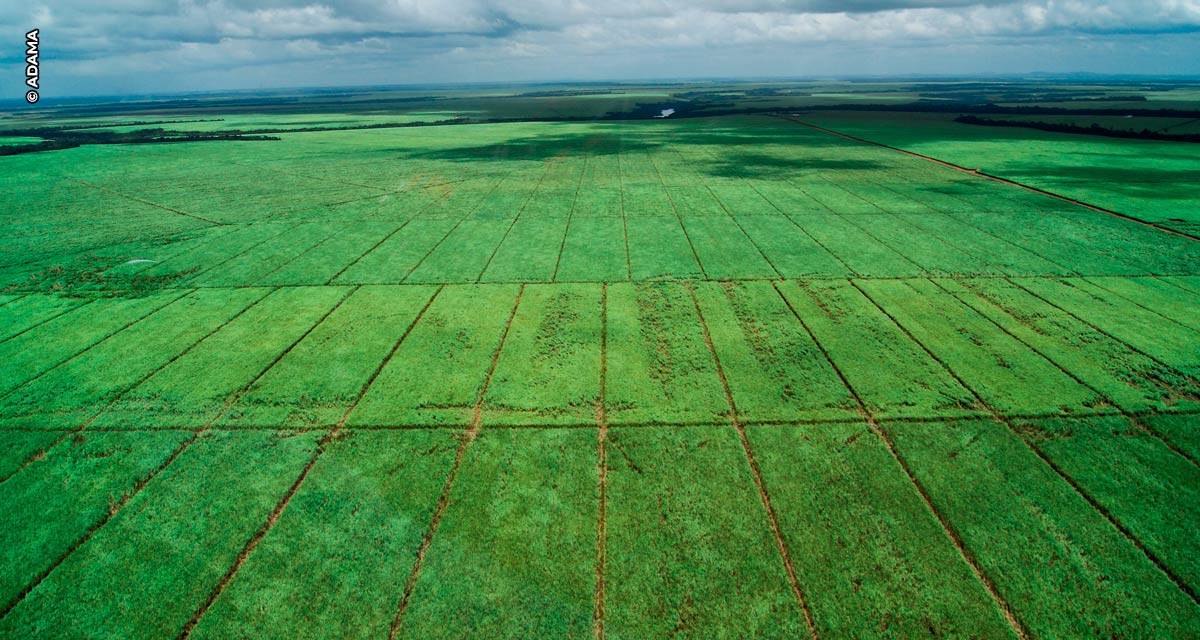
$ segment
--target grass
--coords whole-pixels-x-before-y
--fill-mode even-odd
[[[750,428],[749,437],[763,471],[764,483],[775,504],[784,538],[793,557],[820,636],[836,637],[866,633],[875,637],[933,636],[1015,637],[996,604],[983,588],[882,441],[861,422],[833,425]]]
[[[1175,144],[956,125],[937,115],[835,113],[588,122],[519,122],[283,133],[274,141],[90,146],[0,158],[12,186],[0,217],[0,494],[4,567],[0,635],[92,637],[704,637],[888,637],[1200,636],[1195,496],[1200,445],[1200,247],[1193,239],[788,120],[810,121],[869,138],[984,170],[1186,232],[1190,152]],[[517,96],[518,89],[425,98],[400,91],[370,95],[415,98],[396,112],[348,113],[314,97],[258,113],[135,111],[58,121],[68,126],[188,119],[284,128],[523,114],[598,115],[663,96]],[[811,83],[804,91],[761,95],[717,83],[688,98],[690,107],[834,104],[847,91],[867,102],[917,94],[900,85]],[[1019,99],[1017,85],[981,100]]]
[[[789,585],[737,436],[730,427],[620,429],[612,438],[608,477],[606,633],[615,638],[702,634],[714,638],[736,637],[791,638],[807,634],[804,617]]]
[[[1023,625],[1036,637],[1119,635],[1191,635],[1199,623],[1194,602],[1064,480],[1003,425],[988,421],[883,425],[901,455],[907,461],[935,507],[942,513]],[[1070,599],[1071,607],[1058,607],[1059,598]]]
[[[534,637],[591,638],[597,515],[595,433],[570,429],[523,432],[508,430],[486,431],[469,447],[460,467],[435,541],[428,550],[409,603],[399,622],[397,638],[483,634],[490,637]],[[487,554],[475,553],[476,544],[489,549]]]
[[[294,637],[377,637],[386,635],[398,608],[407,577],[453,459],[455,442],[446,431],[428,430],[396,434],[358,431],[330,443],[278,522],[196,626],[193,638],[242,638],[246,633],[285,634]],[[293,553],[296,548],[321,545],[311,560]],[[398,472],[406,481],[396,482]]]
[[[127,636],[138,634],[171,635],[179,633],[223,577],[224,569],[235,560],[243,545],[266,518],[278,498],[314,451],[315,435],[284,435],[261,432],[213,432],[200,437],[141,491],[103,527],[44,580],[0,624],[0,633],[17,636],[50,633]],[[240,480],[236,484],[225,481],[232,476]],[[195,554],[194,549],[206,549],[206,554]]]

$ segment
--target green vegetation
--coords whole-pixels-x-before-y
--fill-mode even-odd
[[[763,471],[765,486],[776,504],[780,525],[821,636],[838,637],[865,633],[877,637],[1015,637],[1000,611],[971,571],[880,439],[861,422],[849,424],[751,428],[749,437]]]
[[[241,638],[248,634],[282,634],[298,638],[322,638],[333,634],[340,638],[385,637],[395,615],[423,534],[432,518],[438,494],[450,469],[456,444],[446,431],[425,430],[400,433],[354,431],[328,445],[307,479],[277,523],[214,605],[199,621],[193,638]]]
[[[1200,92],[1184,82],[1044,83],[1012,82],[798,82],[387,89],[40,107],[0,117],[0,136],[43,129],[87,145],[0,157],[7,197],[0,204],[0,556],[0,636],[193,638],[290,637],[660,638],[857,637],[1199,637],[1200,255],[1195,144],[956,123],[956,116],[1195,135]],[[274,140],[221,139],[269,133]]]
[[[212,432],[199,437],[173,463],[159,473],[80,548],[31,592],[0,624],[0,633],[13,636],[42,634],[120,636],[151,634],[166,637],[179,632],[216,586],[245,543],[266,518],[278,498],[312,454],[316,439],[312,434],[287,436],[264,431],[251,433]]]
[[[563,429],[526,431],[510,430],[485,431],[476,442],[470,444],[454,483],[448,506],[433,544],[429,548],[409,604],[400,621],[398,638],[424,638],[446,635],[480,635],[502,638],[540,637],[590,638],[592,631],[597,506],[594,431]]]
[[[806,634],[804,616],[792,592],[736,434],[730,427],[650,428],[620,430],[612,438],[609,458],[607,524],[607,633],[616,638],[655,637],[700,634],[714,638],[754,637],[791,639]]]
[[[1020,621],[1035,637],[1154,635],[1185,636],[1199,632],[1200,613],[1194,600],[1179,589],[1128,539],[1004,425],[988,421],[884,424],[886,430],[941,514],[958,535]],[[1059,605],[1065,599],[1070,607]]]

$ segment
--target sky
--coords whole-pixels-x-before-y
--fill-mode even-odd
[[[1090,72],[1107,74],[1200,75],[1200,0],[636,0],[58,0],[50,1],[0,2],[0,24],[9,44],[0,43],[0,76],[14,99],[24,95],[24,32],[40,29],[42,97],[125,95],[231,89],[459,82],[515,82],[723,77],[835,77],[913,74],[940,75]]]

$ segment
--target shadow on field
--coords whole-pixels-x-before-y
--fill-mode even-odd
[[[870,171],[886,169],[888,165],[873,160],[843,159],[814,156],[805,156],[792,159],[765,154],[744,152],[723,155],[718,162],[708,163],[703,169],[707,174],[719,177],[770,177],[793,176],[822,171]]]
[[[671,122],[652,122],[642,121],[613,124],[588,124],[588,129],[574,132],[556,131],[546,135],[515,137],[477,146],[458,146],[429,150],[402,150],[406,158],[414,159],[460,161],[499,160],[543,161],[558,157],[585,155],[605,155],[654,150],[664,146],[757,147],[767,144],[786,147],[793,144],[806,150],[845,147],[847,142],[834,137],[799,128],[768,126],[754,128],[718,127],[704,127],[705,123],[692,120],[680,120]],[[575,123],[543,123],[555,127],[581,127]]]
[[[411,152],[404,154],[411,159],[460,161],[503,160],[545,161],[560,157],[564,158],[583,155],[606,155],[651,150],[662,146],[665,142],[610,135],[598,135],[590,133],[579,133],[514,138],[490,144]]]

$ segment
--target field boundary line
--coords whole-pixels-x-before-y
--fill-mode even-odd
[[[346,233],[350,230],[348,225],[343,227],[329,234],[319,241],[305,249],[301,252],[287,259],[255,280],[256,283],[262,283],[264,280],[293,262],[305,256],[310,252],[329,241]],[[267,283],[260,286],[272,286]]]
[[[556,260],[555,267],[550,280],[552,282],[558,282],[557,277],[565,247],[566,242],[569,235],[570,227],[579,198],[579,194],[581,190],[588,163],[592,155],[587,153],[584,158],[571,207],[568,213],[559,252]]]
[[[140,494],[140,492],[194,443],[235,403],[237,399],[289,351],[344,302],[350,295],[346,295],[279,356],[248,383],[230,395],[221,410],[200,429],[192,431],[191,437],[185,440],[164,460],[162,464],[142,479],[130,490],[125,493],[121,500],[110,508],[108,514],[104,516],[96,523],[57,560],[20,593],[17,598],[0,610],[0,620],[5,617],[31,592],[72,554],[89,540],[104,526],[119,514],[127,504]]]
[[[1087,277],[1083,277],[1082,280],[1092,285],[1101,289],[1111,295],[1144,310],[1184,329],[1192,333],[1200,333],[1200,328],[1193,327],[1178,320],[1170,317],[1156,310],[1152,309],[1125,295],[1107,288],[1100,284],[1092,281],[1092,278]]]
[[[952,275],[938,273],[926,275],[887,276],[870,276],[858,275],[840,276],[754,277],[693,278],[689,277],[653,277],[632,281],[636,283],[704,281],[723,283],[754,282],[776,282],[792,280],[823,282],[856,280],[861,281],[900,281],[924,278],[953,278],[980,280],[1018,278],[1030,280],[1069,280],[1085,278],[1147,278],[1192,277],[1188,274],[1159,274],[1147,273],[1132,275],[1083,274],[1079,273],[1064,274],[1016,275],[1001,273],[961,273]],[[435,282],[401,282],[397,281],[360,283],[355,282],[325,283],[252,284],[248,285],[213,285],[199,284],[182,287],[165,287],[157,291],[189,291],[195,289],[215,290],[256,289],[268,288],[275,289],[325,287],[340,287],[353,288],[361,285],[380,286],[460,286],[477,284],[467,280]],[[622,283],[631,281],[620,280],[560,280],[556,282],[520,280],[499,280],[482,282],[478,284],[509,285],[548,284],[577,284]],[[113,288],[88,291],[87,294],[103,294],[98,297],[110,297],[132,292],[134,290]],[[12,289],[21,293],[38,294],[42,292],[25,289]],[[656,216],[661,219],[670,216]]]
[[[100,529],[107,524],[154,479],[183,453],[199,436],[199,432],[193,432],[191,437],[186,439],[171,452],[158,467],[152,470],[126,491],[120,500],[110,506],[108,514],[103,516],[96,522],[61,555],[48,567],[38,575],[12,600],[5,604],[0,611],[0,620],[8,616],[23,600],[76,551],[89,541]]]
[[[824,356],[854,399],[861,416],[867,423],[871,431],[879,438],[906,476],[928,510],[938,522],[942,530],[1006,619],[1010,626],[1021,640],[1029,640],[1029,634],[1023,623],[1017,618],[1009,603],[1004,599],[968,548],[957,531],[936,507],[923,485],[917,480],[908,463],[899,453],[890,439],[867,408],[857,390],[853,387],[840,368],[783,293],[775,286],[776,292]]]
[[[772,200],[765,195],[748,179],[743,176],[741,179],[758,195],[780,214],[785,219],[811,240],[819,247],[845,268],[848,273],[857,276],[858,272],[850,267],[842,258],[833,252],[801,225],[789,214],[782,209]],[[806,197],[812,198],[802,191]]]
[[[1151,427],[1138,417],[1130,415],[1128,418],[1133,425],[1149,434],[1159,440],[1175,453],[1191,463],[1193,466],[1200,467],[1200,463],[1190,454],[1182,450],[1167,439],[1155,429]]]
[[[494,259],[516,225],[528,205],[536,195],[549,171],[550,165],[548,160],[542,174],[539,178],[537,183],[528,195],[517,214],[514,218],[489,256],[479,274],[473,282],[476,284],[480,283]]]
[[[173,235],[180,235],[187,233],[203,232],[204,235],[198,235],[180,239],[178,243],[185,243],[192,240],[196,240],[198,245],[185,248],[177,248],[161,259],[154,262],[141,265],[136,269],[132,271],[132,275],[136,276],[162,264],[179,258],[195,251],[202,249],[205,244],[249,228],[253,224],[282,224],[280,223],[231,223],[225,225],[181,232],[147,240],[166,239]],[[103,247],[107,249],[129,243],[120,243]],[[121,265],[115,265],[105,270],[107,271]],[[188,272],[184,272],[179,274],[180,278]]]
[[[755,249],[779,279],[785,277],[763,250],[746,232],[738,220],[729,210],[709,185],[705,184],[704,187],[725,214],[734,224],[742,235]]]
[[[743,427],[762,427],[813,426],[856,424],[862,420],[856,412],[853,417],[837,418],[750,419],[742,420]],[[890,424],[925,424],[934,423],[994,421],[994,416],[987,413],[945,416],[877,416],[877,420]],[[1076,416],[1082,418],[1127,417],[1139,421],[1149,417],[1200,417],[1200,409],[1167,412],[1145,411],[1122,412],[1116,409],[1109,411],[1098,411]],[[285,424],[246,425],[214,424],[208,428],[212,431],[274,431],[296,433],[324,430],[332,426],[292,426]],[[595,421],[571,423],[520,423],[487,425],[489,430],[564,430],[597,429]],[[352,431],[407,431],[465,429],[469,424],[441,424],[434,426],[423,423],[382,425],[350,425],[343,428]],[[675,427],[714,427],[726,425],[727,421],[681,421],[657,423],[639,422],[608,424],[609,431],[620,430]],[[194,431],[197,427],[184,425],[159,424],[150,426],[105,426],[103,432],[125,432]],[[36,427],[9,426],[0,428],[0,432],[48,433],[79,430],[79,427],[40,428]],[[1003,419],[1035,421],[1062,418],[1062,414],[1001,414]],[[42,414],[28,414],[20,417],[31,417]]]
[[[1050,468],[1070,485],[1072,489],[1103,517],[1108,521],[1169,579],[1172,583],[1189,597],[1195,604],[1200,604],[1200,597],[1195,590],[1188,585],[1152,551],[1126,527],[1105,508],[1101,505],[1074,480],[1070,475],[1066,473],[1046,455],[1036,445],[1020,435],[1007,420],[997,416],[997,421],[1003,424],[1023,442],[1039,458]]]
[[[687,242],[703,278],[707,281],[708,275],[693,243],[673,198],[657,164],[649,151],[644,151],[649,162],[654,168],[660,186],[669,203]]]
[[[810,637],[816,640],[818,636],[813,617],[800,585],[775,512],[744,427],[739,420],[737,408],[727,379],[711,337],[708,327],[693,287],[689,282],[686,286],[691,297],[701,326],[705,344],[711,354],[730,411],[729,419],[737,434],[747,460],[757,492],[767,516],[768,525],[784,566],[787,581],[804,618]]]
[[[271,510],[263,523],[246,542],[230,567],[200,607],[185,624],[176,638],[188,638],[200,620],[224,590],[234,576],[278,521],[313,467],[342,424],[338,425],[318,441],[315,449],[292,484]],[[267,373],[319,327],[359,290],[360,286],[341,298],[289,346],[247,383],[230,395],[223,408],[192,438],[192,443],[219,420]],[[303,430],[308,432],[317,430]]]
[[[351,203],[394,195],[426,191],[433,188],[466,182],[479,179],[479,176],[473,176],[460,179],[427,184],[422,186],[410,186],[405,188],[387,191],[383,193],[355,198],[329,203],[323,206],[327,208],[332,208]]]
[[[34,294],[30,293],[16,293],[14,299],[10,300],[0,303],[0,307],[4,307],[12,303],[17,302]]]
[[[388,640],[395,640],[412,597],[424,559],[436,533],[449,502],[452,488],[468,446],[477,438],[482,424],[482,406],[503,349],[523,295],[525,286],[521,285],[518,289],[511,311],[492,357],[491,363],[484,380],[477,393],[472,423],[468,430],[461,436],[454,460],[435,508],[430,524],[423,538],[411,571],[406,581],[405,587],[394,618],[389,629]]]
[[[101,298],[93,298],[80,304],[76,304],[51,315],[20,331],[0,340],[0,344],[5,343],[22,335],[38,328],[66,314],[83,308],[98,301]],[[24,293],[20,298],[26,298],[35,294],[30,293]]]
[[[1193,296],[1200,295],[1200,292],[1192,288],[1180,283],[1168,280],[1165,278],[1174,278],[1187,277],[1189,276],[1173,275],[1166,276],[1164,275],[1153,275],[1149,276],[1130,276],[1133,277],[1147,277],[1155,279],[1181,290],[1184,291]],[[1088,277],[1100,277],[1098,276],[1085,276]]]
[[[607,284],[601,284],[601,307],[600,380],[599,395],[596,407],[596,420],[598,428],[598,500],[597,551],[595,572],[594,621],[594,640],[605,640],[606,577],[607,561],[607,451],[608,429],[606,401],[607,363]]]
[[[948,290],[935,279],[930,279],[933,284],[966,308],[984,318],[1003,332],[1054,366],[1077,383],[1089,389],[1138,428],[1161,442],[1171,450],[1181,455],[1195,466],[1199,466],[1195,459],[1179,450],[1159,434],[1140,422],[1128,411],[1122,407],[1111,397],[1093,385],[1087,382],[1058,362],[1027,341],[1017,336],[1008,329],[990,317],[976,310],[968,304],[959,299],[955,293]],[[1001,307],[984,298],[978,291],[971,290],[972,294],[982,299],[985,303],[997,306],[1005,315],[1010,315],[1007,308]],[[1073,417],[1081,420],[1093,417],[1116,417],[1109,415],[1090,415]],[[1007,421],[1015,418],[1011,416],[1001,416]],[[1117,342],[1121,345],[1125,347],[1124,343]],[[1017,417],[1014,419],[1029,419]]]
[[[272,291],[266,291],[257,299],[247,305],[225,321],[221,323],[162,364],[129,385],[116,391],[107,403],[76,427],[68,429],[56,440],[33,454],[22,463],[20,467],[0,480],[1,485],[69,437],[83,431],[116,404],[127,393],[135,389],[147,380],[179,359],[220,330],[255,306],[269,295]],[[174,427],[167,430],[176,430],[193,431],[183,427]],[[127,431],[137,431],[145,429],[131,429]]]
[[[922,277],[930,272],[928,268],[902,252],[870,231],[865,226],[854,221],[856,214],[845,214],[832,208],[806,191],[801,186],[796,184],[789,178],[784,178],[787,183],[802,192],[822,206],[832,214],[837,216],[847,224],[853,227],[892,253],[898,256],[904,261],[916,267],[922,275],[916,276],[900,276],[901,278],[910,277]],[[887,211],[834,183],[830,182],[840,189],[878,209],[882,213],[869,215],[876,216],[891,216],[895,219],[896,215]]]
[[[468,212],[461,215],[455,223],[425,254],[400,280],[401,283],[407,283],[407,279],[420,268],[425,261],[459,228],[464,221],[468,220],[499,187],[512,172],[511,171],[501,176],[486,194],[482,196]],[[432,284],[420,282],[411,284]],[[472,284],[469,280],[463,284]]]
[[[74,359],[101,345],[109,339],[153,315],[158,311],[182,299],[195,291],[195,289],[186,289],[177,295],[166,302],[155,307],[139,317],[104,335],[89,345],[71,355],[64,358],[31,377],[24,380],[12,388],[0,394],[0,399],[5,399],[30,383],[39,379]],[[75,308],[80,309],[92,303],[88,303]]]
[[[429,208],[450,196],[446,196],[440,199],[434,198],[427,202],[408,218],[402,222],[394,229],[390,232],[386,234],[377,242],[348,263],[326,281],[323,286],[339,286],[339,284],[354,284],[352,283],[334,283],[334,281],[406,227],[420,216]],[[394,284],[400,284],[399,280]]]
[[[1131,350],[1151,360],[1160,366],[1173,372],[1200,385],[1200,381],[1193,375],[1183,371],[1177,367],[1169,364],[1154,355],[1139,348],[1103,329],[1067,308],[1048,299],[1019,282],[1020,277],[1007,277],[1007,281],[1032,296],[1072,317],[1101,334],[1127,347]],[[1053,280],[1062,280],[1062,278],[1045,278]],[[1168,414],[1181,413],[1179,412],[1162,412]]]
[[[128,240],[99,244],[79,249],[68,250],[48,256],[40,258],[33,262],[27,260],[4,264],[0,264],[0,270],[28,267],[37,270],[52,266],[54,262],[75,258],[81,255],[128,245],[151,241],[168,240],[181,235],[200,232],[213,232],[217,229],[225,230],[222,234],[249,225],[234,223],[230,223],[214,227],[206,227],[165,232],[159,235],[153,235],[134,240]],[[30,237],[53,236],[55,231],[18,237]],[[143,269],[133,272],[137,273],[155,265],[146,265]],[[185,241],[193,238],[184,238],[180,241]],[[179,254],[172,254],[171,258]]]
[[[627,216],[625,206],[625,191],[623,175],[621,165],[621,158],[623,146],[623,136],[621,136],[616,158],[618,179],[618,184],[623,231],[625,243],[625,252],[627,272],[627,281],[633,282],[632,273],[631,258],[627,220]]]
[[[231,223],[212,220],[198,215],[189,213],[163,205],[152,202],[105,187],[67,176],[58,176],[61,178],[84,185],[93,189],[99,190],[149,206],[164,210],[178,215],[202,221],[217,226],[223,226],[230,225]]]
[[[902,215],[883,207],[868,200],[860,194],[852,191],[840,183],[830,183],[855,198],[876,208],[902,225],[915,231],[923,236],[931,237],[942,245],[968,258],[978,260],[983,264],[991,264],[979,257],[965,250],[938,234],[933,234],[909,221]],[[871,181],[870,186],[881,188],[909,201],[926,206],[925,204],[892,189],[881,183]],[[918,264],[925,272],[932,272],[930,268]],[[938,210],[934,215],[946,215]],[[910,261],[916,263],[911,257]]]
[[[1017,243],[988,229],[983,228],[964,219],[955,214],[960,212],[948,211],[929,203],[917,199],[894,189],[883,183],[874,183],[875,185],[892,193],[898,197],[904,198],[930,208],[935,213],[931,214],[915,214],[919,215],[938,215],[945,216],[962,224],[1007,244],[1017,249],[1063,269],[1069,274],[1077,274],[1078,272],[1072,268],[1058,262],[1029,247]],[[953,194],[942,194],[967,205],[972,205],[969,201]],[[1071,275],[1070,277],[1083,277]],[[917,227],[914,223],[912,226]]]
[[[286,228],[252,244],[216,262],[193,273],[184,272],[188,277],[183,282],[191,286],[195,286],[196,279],[205,274],[256,249],[261,246],[286,234],[305,224],[314,224],[312,223],[252,223],[241,227],[238,231],[250,229],[257,224],[264,224],[285,226]]]
[[[269,166],[240,161],[233,161],[228,164],[276,173],[309,180],[359,188],[364,188],[384,192],[373,196],[366,197],[379,197],[393,192],[383,188],[371,185],[349,182],[288,171]]]
[[[226,572],[205,601],[184,626],[177,638],[184,639],[189,637],[196,626],[232,581],[263,539],[269,534],[305,481],[328,446],[336,440],[349,417],[396,352],[422,318],[435,299],[444,287],[439,287],[429,298],[367,380],[361,387],[356,397],[335,426],[324,436],[318,440],[315,450],[291,486],[269,514],[267,518],[246,543],[233,564]]]
[[[1114,216],[1138,224],[1195,241],[1200,241],[1200,237],[1184,232],[1165,227],[1121,213],[1048,191],[978,170],[974,170],[929,156],[842,133],[786,116],[777,116],[784,120],[850,140],[887,149],[937,164],[970,175],[977,176],[1030,191],[1089,209],[1096,212]]]
[[[1195,592],[1178,578],[1168,567],[1125,527],[1114,518],[1110,512],[1100,506],[1090,495],[1083,491],[1076,481],[1065,473],[1028,439],[1021,435],[1013,426],[1010,419],[1005,418],[988,403],[975,389],[970,386],[940,358],[934,354],[927,346],[913,335],[877,302],[864,291],[854,286],[886,315],[950,374],[961,386],[972,394],[982,406],[987,408],[996,423],[1002,425],[1030,451],[1071,487],[1073,491],[1086,502],[1124,537],[1132,544],[1173,583],[1196,603],[1200,605],[1200,599]],[[978,315],[982,315],[972,309],[968,309]]]

